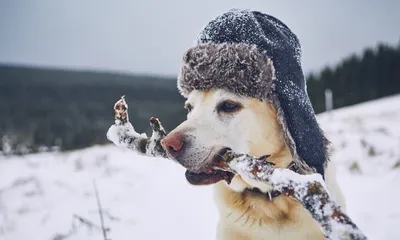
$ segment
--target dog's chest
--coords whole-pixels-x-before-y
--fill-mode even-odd
[[[265,240],[302,239],[311,239],[315,240],[324,239],[323,235],[320,228],[307,211],[298,203],[294,200],[283,196],[279,196],[270,201],[267,198],[260,194],[249,192],[238,193],[233,191],[224,184],[217,184],[215,194],[215,198],[220,214],[220,220],[217,231],[217,240],[223,240],[250,239],[254,240],[261,239]]]

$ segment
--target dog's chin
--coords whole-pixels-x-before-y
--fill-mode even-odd
[[[234,175],[235,174],[230,172],[219,170],[208,170],[207,172],[203,172],[197,173],[187,170],[185,174],[187,180],[190,184],[195,185],[208,185],[216,183],[220,181],[225,180],[229,185]]]

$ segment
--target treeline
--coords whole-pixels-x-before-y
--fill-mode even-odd
[[[183,108],[184,99],[178,94],[175,78],[168,78],[96,72],[47,69],[20,67],[0,65],[0,154],[19,154],[56,149],[67,150],[81,148],[97,144],[109,143],[105,135],[108,128],[113,122],[113,103],[125,94],[129,107],[130,119],[138,131],[150,133],[148,122],[149,116],[155,116],[160,118],[167,129],[172,129],[185,119],[186,112]],[[325,111],[325,100],[324,91],[328,88],[333,91],[334,107],[338,108],[394,94],[400,92],[400,46],[393,47],[382,44],[373,49],[367,49],[359,56],[352,56],[345,59],[335,67],[326,67],[320,73],[307,75],[308,83],[308,91],[316,113]]]
[[[105,135],[108,128],[113,122],[113,104],[124,94],[129,105],[130,119],[134,124],[137,130],[150,132],[149,117],[154,116],[161,118],[166,128],[171,129],[184,119],[183,99],[179,94],[176,88],[176,79],[170,78],[143,76],[135,76],[96,72],[87,72],[64,70],[56,70],[7,66],[0,66],[0,151],[4,154],[19,154],[56,149],[66,150],[81,148],[97,144],[103,144],[108,142]]]
[[[307,78],[308,82],[308,92],[315,111],[318,113],[325,111],[325,97],[324,95],[325,89],[331,89],[333,93],[333,102],[334,108],[338,108],[395,94],[400,92],[400,42],[397,46],[391,46],[383,44],[379,44],[376,48],[364,50],[362,54],[358,56],[356,55],[350,56],[334,67],[325,67],[319,74],[309,74]]]

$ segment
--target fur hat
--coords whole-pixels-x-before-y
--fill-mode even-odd
[[[269,101],[275,106],[279,122],[284,134],[285,140],[290,149],[295,162],[303,173],[317,172],[324,175],[324,169],[328,160],[328,142],[318,124],[306,90],[306,84],[301,65],[301,49],[298,39],[285,24],[273,17],[259,12],[233,9],[216,18],[207,25],[199,35],[197,45],[191,48],[185,53],[178,82],[178,87],[181,93],[185,98],[193,90],[203,90],[215,88],[224,89],[242,95]]]

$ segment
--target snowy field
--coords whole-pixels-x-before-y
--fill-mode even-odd
[[[24,240],[103,239],[99,228],[100,224],[93,183],[96,182],[104,210],[105,225],[111,230],[107,234],[111,240],[138,239],[215,239],[215,231],[218,215],[212,199],[212,187],[194,187],[186,183],[183,168],[169,161],[158,159],[144,158],[126,150],[109,145],[64,153],[49,153],[33,154],[21,157],[0,158],[0,240]],[[400,240],[400,96],[396,96],[337,110],[331,114],[323,114],[318,117],[323,129],[333,143],[334,151],[331,159],[338,164],[338,181],[346,197],[348,213],[371,240]]]

